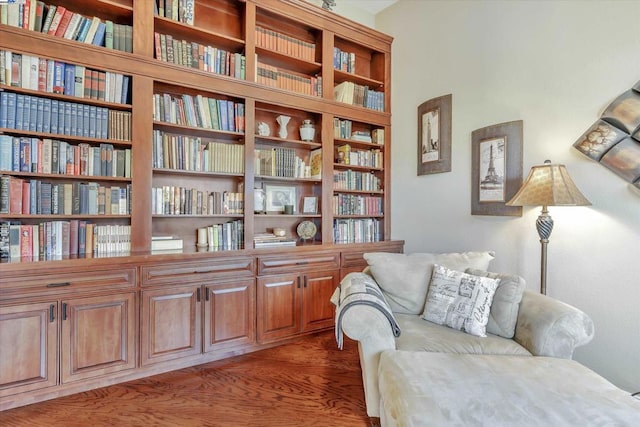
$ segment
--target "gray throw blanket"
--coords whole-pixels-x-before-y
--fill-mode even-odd
[[[389,322],[394,336],[396,337],[400,336],[401,331],[385,298],[373,278],[365,273],[349,273],[342,281],[331,297],[331,302],[337,307],[336,312],[335,333],[337,344],[339,349],[343,348],[342,318],[345,312],[351,307],[357,305],[368,305],[378,310],[385,315]]]

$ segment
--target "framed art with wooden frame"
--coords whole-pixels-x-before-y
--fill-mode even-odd
[[[472,215],[517,216],[522,216],[522,207],[514,206],[506,206],[506,202],[514,196],[522,184],[522,155],[523,121],[519,120],[494,125],[472,131],[472,192],[471,211]]]
[[[452,95],[448,94],[440,97],[429,100],[418,106],[418,161],[417,174],[422,175],[446,172],[451,172],[451,134],[452,112]]]

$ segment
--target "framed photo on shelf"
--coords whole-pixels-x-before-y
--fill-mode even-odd
[[[451,135],[452,113],[452,95],[448,94],[440,97],[429,100],[418,106],[418,161],[417,174],[422,175],[446,172],[451,172]]]
[[[522,147],[523,121],[519,120],[486,127],[472,131],[472,192],[471,211],[472,215],[517,216],[522,216],[522,207],[516,206],[506,206],[506,202],[514,196],[522,184]]]
[[[297,213],[296,210],[297,201],[296,194],[296,186],[274,185],[265,185],[265,207],[267,212],[276,212],[285,213],[285,206],[293,206],[293,213]]]
[[[314,196],[303,197],[303,202],[302,213],[305,214],[317,214],[318,212],[318,198]]]

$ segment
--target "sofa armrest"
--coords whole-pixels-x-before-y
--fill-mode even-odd
[[[349,306],[342,314],[340,321],[341,328],[346,336],[358,342],[359,354],[363,380],[367,413],[371,417],[379,417],[378,363],[380,355],[384,350],[396,348],[395,336],[389,320],[383,312],[373,306],[362,304]],[[333,302],[343,301],[353,280],[363,273],[349,273],[342,281],[339,289],[340,297],[334,295]],[[379,286],[374,282],[373,286],[380,292]],[[335,310],[337,315],[339,310]]]
[[[594,337],[594,326],[590,317],[578,309],[548,296],[525,290],[520,306],[514,339],[534,355],[571,359],[575,348],[588,343]]]

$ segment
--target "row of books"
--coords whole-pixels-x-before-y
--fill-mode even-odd
[[[154,107],[154,120],[180,125],[242,133],[245,131],[245,107],[243,103],[230,100],[210,98],[201,95],[193,96],[186,94],[179,96],[166,93],[153,95]]]
[[[297,239],[289,236],[277,236],[272,233],[259,233],[254,235],[253,239],[254,243],[254,248],[284,247],[294,247],[297,243]]]
[[[163,17],[189,25],[194,25],[195,15],[195,0],[154,0],[154,13],[158,16]]]
[[[244,210],[244,194],[240,192],[216,192],[204,191],[193,188],[188,188],[175,186],[152,187],[152,214],[159,215],[190,215],[243,214]]]
[[[285,55],[312,62],[315,62],[316,54],[316,44],[298,39],[276,31],[256,26],[256,46],[261,47],[281,53]]]
[[[350,194],[337,194],[333,196],[333,214],[338,215],[383,215],[383,201],[382,197],[374,196],[366,196]]]
[[[334,51],[333,60],[334,69],[350,73],[355,73],[355,65],[356,57],[355,53],[351,52],[346,52],[337,47],[334,47]]]
[[[25,89],[49,93],[62,94],[87,99],[91,99],[121,104],[129,104],[130,77],[123,74],[90,69],[83,66],[40,57],[17,53],[5,50],[0,50],[0,84],[8,85]]]
[[[341,164],[362,166],[380,168],[384,166],[382,151],[378,149],[366,150],[355,150],[348,144],[344,144],[336,147],[336,163]]]
[[[295,149],[283,147],[271,147],[269,148],[256,148],[254,158],[254,169],[256,174],[262,176],[298,178],[320,178],[319,174],[314,174],[311,170],[310,163],[298,156]],[[314,151],[314,156],[320,154],[320,148]],[[318,164],[318,162],[313,163]]]
[[[242,220],[234,220],[219,224],[213,224],[206,227],[207,231],[207,245],[209,249],[213,251],[234,250],[239,250],[244,248],[244,224]]]
[[[157,251],[182,251],[184,243],[183,244],[183,239],[172,236],[156,235],[152,236],[151,243],[151,248],[152,252]]]
[[[6,262],[58,260],[64,259],[88,257],[121,253],[125,254],[130,252],[131,230],[130,225],[111,224],[100,225],[81,220],[70,220],[68,221],[49,221],[36,224],[22,224],[18,221],[0,221],[0,261]]]
[[[302,94],[314,96],[322,96],[322,76],[303,76],[280,70],[276,67],[258,61],[257,66],[256,82],[263,85],[282,89]]]
[[[370,89],[368,86],[361,85],[348,81],[340,83],[334,87],[334,99],[335,101],[358,106],[378,111],[384,111],[384,92]]]
[[[132,52],[132,26],[128,25],[115,23],[109,20],[102,20],[95,16],[86,16],[72,11],[61,5],[46,4],[42,1],[29,0],[10,1],[0,5],[0,23],[15,27],[22,28],[84,43],[128,52]]]
[[[23,137],[12,137],[8,135],[0,135],[0,171],[17,172],[25,172],[47,174],[60,174],[74,176],[101,176],[131,178],[132,149],[115,149],[112,144],[103,143],[98,146],[92,146],[86,142],[73,145],[64,141]]]
[[[117,186],[103,186],[95,182],[54,183],[33,179],[29,180],[7,175],[0,175],[0,214],[19,215],[130,215],[131,205],[131,185]]]
[[[334,171],[333,188],[335,190],[376,191],[380,191],[382,188],[382,180],[372,173],[348,170],[345,171]]]
[[[365,243],[383,241],[383,221],[373,218],[365,218],[363,219],[335,219],[333,227],[335,243]]]
[[[131,141],[131,112],[127,111],[112,110],[104,107],[33,96],[6,91],[1,91],[0,96],[0,128],[4,128],[20,130],[94,138],[127,141]]]
[[[224,75],[244,80],[246,75],[246,57],[240,53],[229,52],[223,49],[211,46],[174,38],[172,35],[154,32],[155,56],[158,60],[197,69],[215,74]]]
[[[153,168],[159,168],[203,172],[230,173],[244,174],[244,145],[217,142],[196,137],[166,133],[159,130],[154,130],[153,139]]]

